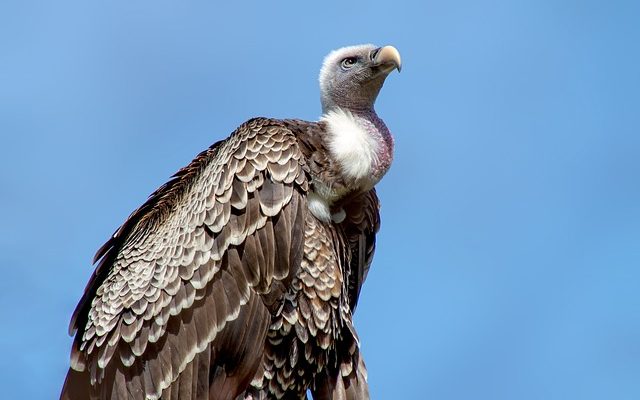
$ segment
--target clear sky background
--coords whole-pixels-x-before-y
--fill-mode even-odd
[[[251,5],[196,1],[62,1],[40,2],[3,0],[0,4],[0,269],[0,382],[3,398],[48,399],[57,397],[67,369],[71,338],[67,336],[68,321],[93,267],[90,262],[95,251],[148,195],[208,145],[228,135],[240,123],[253,116],[292,117],[316,120],[320,112],[317,77],[322,58],[330,49],[358,43],[394,44],[403,55],[403,72],[389,76],[376,108],[396,137],[395,164],[379,186],[383,221],[378,250],[356,316],[374,399],[640,399],[640,3],[636,1],[540,1],[305,2]]]

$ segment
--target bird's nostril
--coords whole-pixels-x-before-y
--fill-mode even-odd
[[[372,61],[373,60],[374,60],[378,53],[380,52],[381,48],[376,48],[378,49],[373,50],[370,55]]]

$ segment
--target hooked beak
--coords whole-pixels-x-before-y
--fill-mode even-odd
[[[386,46],[381,48],[376,49],[371,53],[371,57],[374,67],[380,67],[382,71],[388,74],[395,69],[397,69],[399,73],[401,70],[401,59],[400,54],[396,48],[392,46]]]

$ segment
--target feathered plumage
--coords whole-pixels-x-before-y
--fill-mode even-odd
[[[316,399],[368,399],[366,372],[351,318],[373,255],[379,223],[378,200],[373,187],[390,166],[393,143],[389,132],[373,110],[373,102],[387,74],[401,62],[394,48],[365,45],[336,51],[325,60],[321,82],[332,87],[322,89],[324,116],[319,122],[257,118],[242,124],[229,138],[210,147],[150,196],[146,203],[136,210],[95,255],[99,263],[71,320],[71,334],[75,333],[70,369],[60,398],[67,399],[304,399],[309,388]],[[358,108],[365,92],[373,96],[370,109]],[[346,89],[354,93],[335,96],[326,92]],[[344,148],[348,145],[370,143],[368,149]]]

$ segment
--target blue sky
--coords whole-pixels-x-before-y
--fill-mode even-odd
[[[93,268],[90,261],[96,249],[152,191],[205,147],[229,134],[239,124],[254,115],[316,119],[320,112],[317,77],[322,57],[333,48],[359,43],[394,44],[403,55],[403,71],[388,78],[376,108],[396,137],[395,164],[379,186],[383,223],[374,264],[363,291],[356,317],[374,398],[467,399],[640,399],[640,46],[640,3],[617,1],[524,1],[320,2],[313,4],[216,5],[201,1],[30,2],[9,0],[0,4],[0,203],[3,209],[0,231],[1,304],[0,369],[6,398],[50,399],[58,395],[66,371],[71,338],[66,335],[69,318]]]

